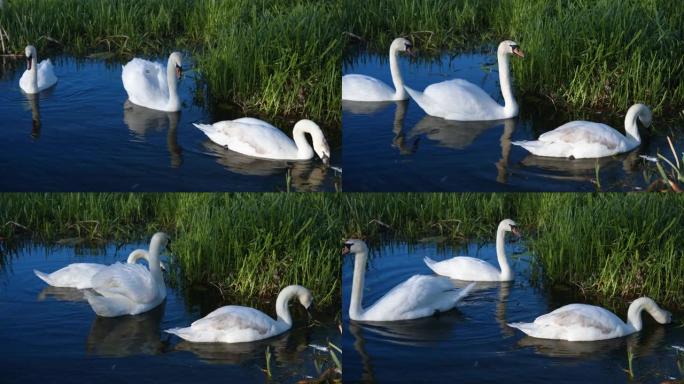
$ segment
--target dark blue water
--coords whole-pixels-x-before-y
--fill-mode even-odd
[[[624,338],[606,341],[577,343],[535,339],[507,326],[508,322],[527,321],[575,300],[566,296],[553,295],[530,284],[530,258],[522,244],[509,245],[507,249],[515,275],[514,283],[478,283],[472,293],[453,310],[434,317],[401,322],[368,324],[349,321],[348,314],[353,268],[353,257],[346,257],[343,263],[343,318],[344,382],[413,383],[481,383],[485,382],[528,383],[614,383],[627,381],[628,351],[633,353],[634,382],[658,383],[671,376],[680,380],[684,375],[684,354],[679,356],[671,345],[684,345],[684,328],[675,324],[662,327],[645,314],[645,326],[642,332]],[[494,244],[470,244],[464,250],[425,244],[411,245],[396,243],[371,250],[364,291],[364,308],[374,302],[397,284],[416,274],[432,274],[422,261],[425,255],[438,261],[460,255],[477,257],[497,265]],[[616,313],[622,318],[626,318],[626,307]]]
[[[99,251],[69,247],[52,249],[37,247],[24,248],[13,254],[4,256],[0,268],[0,364],[2,368],[0,383],[57,382],[61,383],[122,382],[154,383],[161,382],[264,382],[266,377],[262,369],[266,368],[266,348],[273,354],[270,361],[274,382],[293,382],[311,376],[318,377],[316,362],[323,367],[331,366],[329,353],[319,351],[311,345],[328,346],[329,340],[339,346],[340,335],[334,322],[321,316],[314,317],[318,322],[308,324],[306,313],[292,305],[295,324],[292,330],[278,337],[255,343],[229,344],[193,344],[161,331],[171,327],[186,326],[224,303],[211,290],[170,288],[167,282],[167,298],[164,305],[144,314],[114,318],[98,318],[79,290],[49,287],[33,274],[33,269],[51,272],[74,262],[110,263],[125,260],[129,252],[146,245],[130,244],[117,249],[111,246]],[[273,317],[274,302],[262,302],[261,309]]]
[[[541,133],[551,130],[569,121],[581,119],[603,122],[619,129],[623,128],[626,109],[618,112],[616,117],[578,115],[568,116],[556,110],[545,100],[522,99],[516,93],[521,112],[519,117],[505,121],[477,122],[457,122],[429,116],[413,101],[375,103],[343,102],[342,120],[344,141],[344,163],[347,179],[344,185],[345,191],[593,191],[597,190],[596,169],[598,164],[600,188],[604,191],[624,191],[644,189],[654,180],[655,167],[641,158],[640,154],[654,156],[659,151],[672,158],[665,136],[672,130],[678,132],[684,122],[663,124],[656,115],[652,127],[658,131],[637,151],[610,158],[579,160],[544,158],[531,155],[522,148],[510,145],[511,141],[536,139]],[[463,78],[481,87],[502,105],[495,54],[491,53],[476,53],[455,56],[445,55],[433,60],[425,59],[414,60],[400,55],[399,63],[404,81],[408,86],[421,91],[431,84],[454,78]],[[348,60],[343,66],[343,74],[358,73],[372,76],[392,85],[387,57],[371,54],[362,54]],[[684,141],[676,137],[676,148],[684,148]]]
[[[207,123],[240,117],[229,111],[208,111],[203,103],[202,90],[198,90],[197,74],[190,63],[178,87],[184,107],[180,113],[166,113],[138,107],[124,108],[127,96],[122,84],[120,63],[108,63],[98,60],[77,60],[65,57],[52,58],[59,81],[56,86],[34,97],[23,94],[17,84],[25,66],[6,67],[0,82],[0,128],[3,138],[0,142],[0,191],[279,191],[288,189],[306,191],[335,190],[339,177],[318,160],[300,162],[270,161],[248,157],[213,144],[203,133],[193,126],[193,122]],[[332,152],[331,165],[341,166],[340,139],[328,137]],[[273,124],[282,127],[289,137],[295,121],[284,119]],[[323,128],[329,136],[340,130]]]

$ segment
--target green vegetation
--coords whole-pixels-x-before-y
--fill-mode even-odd
[[[466,240],[485,239],[494,240],[495,230],[500,220],[507,217],[516,220],[523,228],[525,242],[535,257],[536,265],[547,284],[579,287],[585,294],[598,295],[607,300],[614,298],[632,298],[645,294],[664,304],[680,306],[684,299],[684,260],[682,253],[684,248],[684,197],[677,195],[649,194],[606,194],[535,193],[531,194],[390,194],[348,195],[343,198],[345,216],[350,219],[345,226],[348,236],[368,236],[373,244],[386,236],[412,241],[442,235],[447,243],[458,244]]]
[[[213,284],[232,297],[261,298],[274,298],[285,285],[300,284],[312,290],[318,308],[340,310],[340,267],[338,250],[342,234],[341,218],[335,205],[336,197],[322,194],[118,194],[114,193],[92,194],[53,194],[1,194],[0,206],[0,248],[8,251],[24,239],[51,245],[62,239],[77,237],[99,245],[111,241],[119,243],[144,240],[157,231],[165,231],[171,236],[170,253],[174,256],[171,261],[179,267],[181,279],[189,284]]]
[[[346,0],[347,18],[344,24],[346,31],[369,42],[372,49],[383,52],[395,36],[408,36],[414,40],[418,49],[433,55],[442,50],[455,50],[495,44],[504,39],[515,39],[526,53],[525,60],[513,60],[513,70],[517,89],[524,95],[539,95],[552,100],[555,105],[574,111],[602,109],[622,115],[634,102],[644,102],[656,112],[677,113],[684,102],[684,46],[681,27],[684,23],[684,10],[679,0],[636,0],[624,1],[602,0],[502,0],[481,1],[469,0],[424,0],[372,1]]]
[[[326,124],[339,124],[339,84],[342,41],[337,23],[340,6],[336,1],[294,0],[229,1],[203,0],[188,1],[162,0],[137,1],[131,0],[14,0],[8,2],[0,15],[0,27],[9,34],[8,50],[21,54],[26,44],[35,44],[42,56],[48,50],[76,55],[111,53],[124,59],[144,55],[165,55],[174,50],[190,51],[195,61],[194,68],[201,76],[199,85],[206,81],[212,105],[222,105],[227,102],[237,104],[247,113],[304,117]]]

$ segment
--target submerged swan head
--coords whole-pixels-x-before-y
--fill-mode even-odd
[[[328,144],[324,136],[320,127],[314,122],[310,120],[304,119],[296,123],[294,127],[294,131],[299,131],[306,132],[310,134],[312,138],[313,148],[315,152],[322,161],[327,165],[330,159],[330,149]]]
[[[512,232],[515,236],[520,236],[520,233],[518,229],[517,223],[510,219],[505,219],[500,222],[499,227],[498,225],[499,230],[503,230],[508,232]]]
[[[364,241],[357,239],[349,239],[344,243],[344,247],[342,251],[342,255],[361,253],[367,253],[368,249]]]
[[[33,60],[37,60],[37,52],[35,47],[31,45],[28,45],[25,49],[25,54],[27,62],[27,70],[31,71],[32,67],[32,64]]]
[[[659,324],[667,324],[671,322],[671,313],[661,308],[651,299],[647,297],[640,297],[631,303],[628,309],[628,319],[627,323],[633,327],[636,331],[640,331],[642,329],[643,325],[641,318],[641,311],[644,310],[650,314]]]
[[[519,46],[517,42],[510,40],[505,40],[500,43],[497,50],[498,54],[515,55],[522,58],[524,57],[524,53]]]
[[[297,297],[300,303],[305,309],[309,310],[310,308],[313,304],[313,296],[311,292],[306,288],[302,287],[299,287]]]
[[[173,52],[169,57],[168,65],[170,66],[173,65],[175,69],[177,79],[178,78],[180,78],[182,74],[182,54],[178,52]]]
[[[397,38],[395,39],[394,39],[390,46],[390,51],[406,52],[407,54],[412,55],[413,55],[413,44],[408,40],[404,38]]]
[[[652,122],[652,113],[649,107],[643,104],[639,103],[630,107],[626,115],[636,115],[645,127],[649,127]]]

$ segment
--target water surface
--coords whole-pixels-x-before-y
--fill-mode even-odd
[[[633,368],[636,382],[659,383],[669,377],[681,379],[684,374],[677,365],[684,367],[684,354],[678,358],[671,346],[684,344],[684,328],[676,325],[661,326],[645,314],[644,331],[627,337],[599,342],[570,342],[533,339],[505,324],[517,321],[532,321],[535,317],[577,300],[566,295],[552,294],[530,283],[530,257],[521,244],[507,246],[515,276],[513,283],[478,283],[472,293],[453,310],[434,317],[400,322],[362,323],[348,320],[348,311],[353,269],[353,257],[346,257],[343,263],[343,317],[344,383],[365,382],[477,383],[486,382],[527,383],[574,383],[579,382],[612,383],[629,381],[627,373],[628,351],[634,353]],[[371,251],[366,276],[363,305],[367,307],[397,284],[416,274],[432,274],[422,260],[425,255],[440,261],[460,254],[477,257],[497,265],[494,244],[470,244],[462,250],[426,244],[408,245],[404,243],[393,243]],[[626,314],[626,308],[619,308],[616,313],[623,319]],[[467,283],[454,281],[458,287]]]
[[[207,123],[242,117],[229,110],[209,111],[205,105],[204,91],[197,90],[199,74],[192,70],[192,62],[186,63],[187,69],[179,84],[179,92],[183,106],[179,113],[169,113],[142,108],[126,102],[127,96],[121,81],[121,64],[98,60],[59,57],[52,58],[59,81],[57,85],[37,95],[25,95],[17,84],[24,69],[21,61],[5,66],[0,83],[0,114],[3,139],[0,144],[0,190],[13,191],[275,191],[290,189],[305,191],[334,190],[339,177],[318,160],[295,162],[256,159],[217,146],[191,124],[195,122]],[[328,140],[332,147],[332,165],[341,165],[339,141],[328,132]],[[290,118],[273,123],[290,136],[295,121]],[[321,127],[329,132],[336,130]]]
[[[676,132],[681,124],[676,123],[671,127],[655,118],[653,127],[659,131],[646,141],[640,150],[608,158],[579,160],[558,159],[533,156],[520,147],[510,145],[511,141],[535,139],[542,133],[553,129],[569,121],[582,119],[605,123],[622,130],[627,107],[612,117],[597,115],[568,116],[556,110],[547,100],[522,100],[516,92],[521,112],[519,117],[507,120],[480,122],[457,122],[429,116],[412,100],[397,102],[365,103],[343,101],[342,121],[344,140],[344,164],[348,177],[344,187],[348,191],[591,191],[597,190],[596,173],[598,165],[600,186],[603,191],[644,189],[652,182],[653,166],[638,155],[654,156],[658,151],[672,157],[665,136],[671,128]],[[455,56],[444,55],[436,59],[418,59],[412,61],[400,55],[399,63],[404,81],[408,86],[421,91],[430,84],[459,77],[478,85],[502,105],[503,101],[500,91],[495,55],[488,53],[467,53]],[[375,77],[392,85],[386,56],[364,53],[348,59],[343,68],[344,73],[360,73]],[[674,144],[678,148],[684,147],[682,138]]]
[[[112,318],[97,317],[79,290],[49,287],[33,274],[33,269],[51,272],[74,262],[112,263],[125,260],[129,252],[146,244],[131,244],[120,247],[110,246],[103,250],[82,249],[71,247],[48,249],[37,246],[28,246],[2,258],[0,265],[0,361],[3,369],[0,379],[3,383],[14,382],[139,382],[264,382],[266,377],[262,369],[266,368],[266,348],[271,352],[271,368],[275,382],[294,382],[310,376],[318,376],[316,362],[321,365],[330,364],[329,354],[318,350],[314,346],[327,346],[329,340],[339,346],[339,332],[330,315],[315,314],[316,323],[308,322],[305,311],[291,305],[295,323],[292,330],[280,336],[255,343],[227,344],[197,344],[187,342],[161,331],[173,327],[186,326],[219,306],[227,304],[212,290],[204,288],[170,288],[167,281],[167,299],[162,306],[141,315]],[[274,302],[263,301],[259,308],[268,314],[274,316]]]

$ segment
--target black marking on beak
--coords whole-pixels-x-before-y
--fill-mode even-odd
[[[511,232],[515,235],[519,237],[521,236],[521,234],[519,230],[517,225],[511,225]]]
[[[524,53],[520,48],[518,45],[513,44],[509,46],[511,47],[513,54],[514,54],[522,58],[524,58]]]
[[[27,58],[27,70],[31,70],[32,66],[32,55],[29,55]]]
[[[413,49],[413,45],[410,43],[405,43],[405,49],[406,53],[412,57],[416,56],[415,55]]]
[[[180,66],[176,64],[176,74],[177,78],[179,78],[181,77],[183,72],[183,68]]]
[[[343,248],[342,253],[343,256],[349,254],[350,252],[350,248],[352,247],[353,243],[345,243]]]

